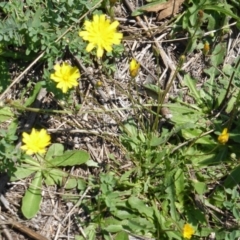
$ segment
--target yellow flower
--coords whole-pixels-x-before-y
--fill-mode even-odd
[[[195,232],[194,228],[189,224],[188,223],[184,225],[183,230],[183,236],[184,238],[191,239],[192,236]]]
[[[140,64],[134,59],[132,59],[130,63],[129,72],[130,72],[130,76],[133,78],[134,78],[138,75],[139,67],[140,69]]]
[[[55,72],[54,73],[50,75],[50,79],[58,83],[56,87],[60,89],[62,89],[63,93],[65,93],[71,88],[78,85],[78,81],[76,80],[80,77],[80,73],[77,67],[73,67],[69,64],[64,62],[63,63],[62,65],[58,64],[57,63],[54,67]]]
[[[22,136],[23,138],[22,140],[25,145],[21,146],[21,149],[27,152],[26,153],[26,154],[31,155],[37,153],[44,153],[46,152],[45,148],[51,143],[50,140],[51,140],[50,136],[45,129],[41,129],[40,132],[33,128],[30,134],[23,132]]]
[[[104,49],[108,52],[112,52],[112,45],[115,44],[120,44],[121,40],[123,36],[122,33],[117,33],[116,29],[119,24],[118,20],[111,23],[110,24],[110,20],[106,19],[105,15],[94,15],[93,18],[93,22],[87,21],[84,22],[84,27],[86,31],[81,31],[79,32],[79,36],[83,38],[85,41],[89,41],[89,43],[87,46],[86,51],[88,52],[92,51],[96,46],[97,48],[97,57],[102,57],[104,50]]]
[[[219,136],[218,138],[218,142],[221,144],[224,144],[228,142],[229,136],[228,129],[226,128],[224,128],[222,132]]]

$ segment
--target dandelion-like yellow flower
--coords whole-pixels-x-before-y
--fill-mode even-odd
[[[219,136],[218,138],[218,142],[221,144],[226,144],[228,142],[229,138],[228,128],[224,128],[222,132]]]
[[[21,149],[27,152],[26,153],[26,154],[31,155],[37,153],[44,153],[46,152],[45,148],[51,143],[50,140],[51,140],[50,136],[45,129],[41,129],[40,132],[33,128],[30,134],[23,132],[22,137],[23,137],[22,140],[25,145],[21,146]]]
[[[55,72],[54,73],[50,75],[50,79],[58,83],[56,87],[62,90],[63,93],[65,93],[74,86],[76,86],[78,85],[78,81],[76,80],[80,77],[80,73],[77,67],[72,67],[70,64],[63,62],[62,65],[58,64],[57,63],[54,67]]]
[[[134,78],[138,75],[139,67],[140,69],[140,64],[134,59],[132,59],[130,63],[129,72],[130,72],[130,76],[133,78]]]
[[[189,224],[188,223],[184,225],[183,230],[183,236],[184,238],[191,239],[192,236],[195,232],[194,228]]]
[[[92,51],[96,46],[97,48],[97,57],[102,57],[104,52],[104,48],[107,52],[112,52],[112,45],[114,44],[119,45],[124,34],[116,32],[116,29],[119,24],[118,20],[111,23],[110,24],[110,20],[106,19],[105,15],[94,15],[93,18],[93,22],[87,21],[84,22],[84,27],[86,31],[80,31],[78,36],[82,37],[85,41],[89,41],[89,43],[87,46],[86,51],[88,52]]]

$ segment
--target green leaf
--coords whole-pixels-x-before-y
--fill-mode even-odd
[[[196,129],[182,129],[181,131],[182,135],[186,140],[195,139],[196,139],[196,143],[204,144],[208,145],[207,144],[213,145],[211,144],[216,144],[216,142],[212,140],[212,138],[211,137],[207,135],[205,136],[201,136],[202,133],[203,135],[203,131],[199,129],[195,128]]]
[[[110,225],[106,227],[104,227],[104,231],[105,230],[112,233],[118,232],[123,230],[123,229],[122,225]]]
[[[232,188],[236,186],[240,183],[240,165],[236,167],[230,174],[226,179],[224,182],[224,187],[227,188]]]
[[[186,74],[184,77],[184,84],[189,88],[190,94],[195,100],[199,106],[202,105],[202,101],[199,91],[196,86],[197,82],[196,80],[191,78],[189,74]]]
[[[151,207],[147,207],[145,203],[141,200],[138,198],[133,196],[128,199],[128,203],[131,207],[131,208],[140,213],[140,214],[145,216],[145,217],[153,219],[153,209]]]
[[[37,172],[33,179],[31,184],[25,194],[22,200],[22,205],[21,209],[24,216],[28,219],[29,219],[35,216],[39,210],[42,197],[41,194],[42,181],[42,177],[41,172]]]
[[[24,159],[23,160],[24,162],[32,166],[40,167],[41,165],[39,162],[27,155],[26,155]]]
[[[66,186],[65,184],[65,189],[72,189],[76,187],[77,185],[77,180],[74,178],[69,178],[67,181]]]
[[[202,5],[202,10],[206,9],[207,10],[214,10],[218,12],[224,13],[226,16],[230,16],[238,21],[240,21],[240,17],[239,17],[232,12],[221,6],[219,6],[215,4],[205,4],[207,5]]]
[[[16,168],[18,169],[14,172],[14,176],[11,177],[11,181],[15,181],[21,179],[23,179],[29,176],[36,171],[33,170],[26,167],[28,166],[25,167],[23,164],[19,167]]]
[[[162,99],[161,98],[162,96],[164,91],[160,89],[157,85],[150,84],[147,84],[143,85],[144,88],[147,93],[147,95],[151,97],[156,100]]]
[[[68,175],[69,174],[60,169],[51,169],[43,172],[45,178],[46,178],[45,182],[49,184],[47,185],[53,185],[54,183],[61,186],[62,184],[62,179],[63,177],[67,177]]]
[[[86,188],[86,181],[82,179],[79,178],[77,181],[77,186],[78,190],[85,190]]]
[[[38,94],[42,87],[42,82],[37,82],[35,86],[34,85],[34,89],[33,91],[30,95],[30,96],[26,101],[24,105],[26,107],[31,105],[35,100]]]
[[[56,157],[50,160],[47,164],[47,165],[52,167],[53,166],[73,166],[82,164],[88,161],[90,156],[89,155],[88,153],[82,150],[74,150],[72,151],[68,151],[66,152],[61,156]]]
[[[226,44],[222,43],[219,44],[215,46],[217,47],[215,47],[213,52],[212,53],[210,58],[213,65],[216,67],[222,63],[223,63],[226,49]]]
[[[9,63],[11,62],[2,57],[0,57],[0,91],[1,93],[7,88],[10,83],[11,78],[9,72]],[[0,55],[2,52],[0,48],[0,50]]]
[[[14,115],[11,109],[12,108],[6,107],[2,107],[4,108],[0,108],[0,123],[1,123],[10,119],[14,117]]]
[[[50,160],[55,156],[61,156],[63,154],[64,150],[64,146],[62,144],[56,143],[54,144],[52,144],[49,148],[45,156],[45,160],[49,161]]]
[[[204,182],[200,182],[196,180],[193,180],[192,185],[197,193],[200,195],[202,195],[206,192],[207,188],[206,184]]]
[[[129,236],[128,233],[124,232],[125,231],[121,231],[117,233],[115,237],[115,240],[129,240]]]
[[[179,196],[182,192],[183,194],[184,188],[184,173],[182,169],[181,168],[177,170],[174,176],[175,180],[174,185],[175,183],[175,187],[176,195]]]

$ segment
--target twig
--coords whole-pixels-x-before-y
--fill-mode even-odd
[[[75,208],[80,205],[83,199],[87,194],[90,189],[90,187],[88,187],[85,191],[81,197],[78,201],[72,208],[63,220],[59,223],[56,235],[55,236],[54,240],[57,240],[58,236],[59,233],[63,223],[66,221]],[[86,238],[87,240],[86,235],[83,230],[82,228],[81,231],[81,232],[85,240]]]
[[[31,238],[37,240],[49,240],[49,239],[36,232],[24,225],[20,223],[13,220],[13,219],[9,219],[6,221],[0,221],[0,225],[12,225],[10,226],[16,229],[25,234]]]
[[[80,59],[76,56],[71,53],[75,61],[78,66],[78,68],[79,68],[84,71],[87,75],[87,77],[89,80],[92,86],[97,90],[101,97],[104,101],[104,102],[108,102],[109,100],[106,96],[104,92],[101,88],[102,87],[98,87],[96,88],[97,81],[95,80],[82,63]]]

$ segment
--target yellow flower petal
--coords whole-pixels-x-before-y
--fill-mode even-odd
[[[183,236],[184,238],[191,239],[192,236],[195,232],[194,228],[189,224],[188,223],[184,225],[183,230]]]
[[[134,59],[132,59],[130,63],[129,69],[130,75],[133,79],[134,78],[138,75],[139,67],[140,69],[140,64]]]
[[[79,36],[83,38],[84,40],[90,42],[87,46],[86,51],[89,52],[93,50],[95,48],[97,48],[97,55],[98,57],[102,57],[105,49],[108,53],[112,51],[112,45],[115,44],[120,44],[123,37],[123,34],[117,32],[117,28],[120,22],[116,21],[115,21],[111,23],[109,19],[106,19],[105,15],[95,15],[93,16],[93,20],[92,22],[88,21],[85,21],[84,25],[85,31],[81,31],[79,32]]]
[[[70,89],[73,87],[78,85],[78,81],[76,80],[80,77],[80,73],[77,67],[72,67],[70,64],[63,62],[62,65],[57,64],[54,66],[55,72],[50,75],[50,79],[58,83],[56,87],[62,90],[63,93],[65,93]]]
[[[218,138],[218,142],[221,144],[226,144],[228,142],[229,138],[228,128],[224,128],[222,132],[219,136]]]
[[[23,132],[22,136],[22,140],[25,145],[21,146],[21,149],[27,152],[26,153],[26,154],[31,155],[37,153],[45,153],[46,151],[46,147],[51,144],[51,138],[50,136],[45,129],[41,129],[40,132],[33,128],[30,134]]]

